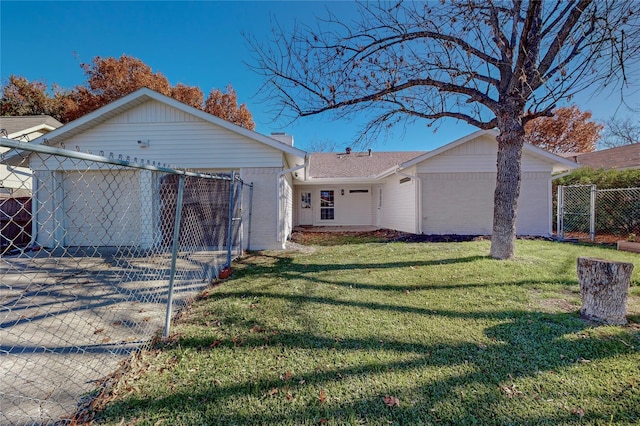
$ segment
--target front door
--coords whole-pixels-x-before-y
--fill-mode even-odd
[[[313,218],[312,197],[310,192],[304,191],[300,193],[299,218],[298,216],[299,225],[303,226],[306,225],[313,225]]]

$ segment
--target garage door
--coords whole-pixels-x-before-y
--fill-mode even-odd
[[[63,182],[64,193],[65,229],[66,233],[64,240],[66,246],[107,246],[138,245],[140,241],[140,198],[139,189],[140,185],[138,172],[134,171],[112,170],[108,171],[95,171],[71,172],[65,173]]]
[[[496,173],[429,173],[420,175],[423,183],[423,233],[428,234],[487,235],[491,234],[493,218],[493,201],[496,178]]]

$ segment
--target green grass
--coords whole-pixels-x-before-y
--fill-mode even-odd
[[[96,423],[153,425],[238,424],[456,424],[637,424],[640,420],[640,273],[635,270],[629,304],[630,326],[621,327],[592,325],[579,318],[580,297],[575,270],[578,255],[630,261],[640,266],[639,256],[608,249],[538,241],[518,241],[516,261],[496,261],[488,258],[489,241],[461,243],[366,243],[316,247],[315,253],[287,252],[254,253],[235,263],[233,277],[206,292],[173,326],[171,339],[137,356],[109,392],[103,395],[94,413]],[[382,398],[397,397],[398,404],[387,405]]]

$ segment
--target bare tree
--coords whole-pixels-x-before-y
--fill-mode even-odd
[[[599,145],[604,148],[611,148],[619,146],[632,144],[636,143],[640,143],[640,121],[635,121],[630,118],[623,118],[611,117],[606,123],[606,127],[602,138]]]
[[[494,213],[491,254],[494,258],[503,259],[514,257],[516,215],[520,186],[524,125],[533,118],[550,115],[557,102],[587,88],[627,84],[626,64],[639,58],[640,2],[608,0],[508,0],[444,0],[426,2],[358,3],[358,20],[345,22],[331,12],[315,26],[298,26],[291,31],[276,26],[275,39],[268,43],[248,39],[254,53],[254,69],[266,77],[265,96],[278,100],[281,114],[303,117],[328,112],[341,116],[357,113],[371,118],[365,130],[371,135],[397,123],[424,119],[430,124],[442,118],[462,120],[481,129],[498,128],[497,182],[494,197]]]

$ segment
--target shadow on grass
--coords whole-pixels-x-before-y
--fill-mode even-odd
[[[271,327],[243,317],[226,316],[225,321],[249,331],[239,339],[229,336],[225,338],[182,336],[163,348],[168,351],[180,350],[213,357],[220,351],[242,359],[256,357],[275,359],[301,351],[321,356],[332,353],[351,361],[320,368],[306,368],[288,378],[268,373],[252,377],[246,375],[234,383],[194,379],[195,386],[181,384],[148,397],[131,394],[105,406],[98,416],[100,421],[131,423],[138,419],[158,419],[159,414],[181,424],[317,424],[325,421],[334,424],[543,424],[609,423],[632,424],[640,422],[640,393],[630,378],[615,378],[616,394],[602,394],[601,389],[588,392],[573,390],[568,384],[566,391],[548,391],[545,387],[555,377],[597,361],[638,354],[640,331],[629,331],[622,339],[589,332],[590,326],[575,313],[549,313],[515,310],[475,311],[432,309],[401,304],[344,300],[328,296],[300,295],[270,290],[268,285],[251,291],[236,290],[211,292],[206,298],[212,302],[232,298],[272,298],[286,301],[291,307],[309,304],[355,308],[371,313],[372,319],[378,311],[398,312],[442,319],[485,321],[489,324],[483,331],[489,343],[475,343],[471,337],[459,336],[438,339],[432,343],[404,338],[400,329],[395,339],[376,336],[361,338],[327,336],[308,331],[293,332]],[[398,285],[359,284],[323,280],[308,272],[326,271],[416,267],[483,260],[483,256],[416,262],[387,262],[379,264],[300,264],[286,256],[271,256],[262,264],[249,264],[236,270],[235,276],[254,275],[370,290],[399,291]],[[331,388],[343,382],[353,382],[363,386],[375,384],[375,390],[359,389],[351,395],[334,396],[330,392],[325,402],[316,396],[319,389]],[[413,286],[413,290],[470,288],[497,284],[455,283],[451,284]],[[618,401],[592,409],[580,405],[586,395]],[[400,405],[388,408],[381,399],[386,395],[398,396]],[[535,282],[523,280],[501,283],[506,286],[537,286]],[[542,375],[543,379],[529,388],[520,390],[521,382],[534,381]],[[393,381],[396,374],[410,375],[412,381]],[[392,360],[379,355],[397,353]],[[366,357],[354,357],[363,352],[374,355]],[[560,393],[565,397],[551,402]]]
[[[247,335],[240,345],[232,339],[221,340],[214,348],[210,338],[183,338],[174,343],[184,350],[190,349],[200,353],[219,350],[242,351],[271,351],[275,357],[289,350],[306,349],[348,354],[357,351],[392,351],[411,355],[410,359],[400,359],[389,362],[369,360],[339,367],[310,371],[287,378],[262,378],[248,379],[235,384],[219,385],[209,379],[206,386],[186,389],[180,388],[168,395],[144,399],[132,396],[107,406],[100,416],[100,420],[126,421],[163,412],[179,417],[198,419],[207,424],[316,424],[324,419],[336,424],[370,423],[419,424],[427,423],[462,424],[478,423],[545,424],[618,421],[629,424],[640,420],[640,395],[630,387],[622,390],[615,398],[628,398],[628,411],[615,413],[586,410],[582,419],[577,416],[581,407],[557,407],[546,414],[530,407],[544,404],[544,395],[519,395],[513,383],[518,379],[537,376],[543,373],[555,373],[579,365],[582,360],[595,361],[635,352],[633,346],[640,344],[637,334],[630,343],[585,334],[579,339],[566,339],[567,335],[579,333],[589,326],[574,314],[552,314],[518,311],[502,311],[497,315],[509,321],[485,329],[485,335],[493,342],[487,345],[466,342],[457,344],[443,343],[426,344],[399,339],[382,343],[376,338],[354,338],[336,339],[308,333],[271,333],[267,330]],[[343,380],[365,381],[373,375],[391,375],[404,372],[415,373],[416,380],[410,385],[395,385],[391,379],[383,392],[376,395],[342,400],[329,397],[324,403],[309,397],[309,390],[326,387]],[[219,411],[226,402],[233,399],[259,401],[271,409],[230,412]],[[431,315],[471,319],[495,317],[496,313],[435,312]],[[425,368],[452,370],[440,380],[419,380],[420,374]],[[505,401],[510,397],[526,399],[527,410],[505,412]],[[401,401],[400,407],[389,408],[382,401],[383,395],[397,395]],[[284,388],[293,399],[303,398],[300,404],[287,405]],[[460,388],[478,390],[473,393],[461,394]],[[272,394],[272,389],[283,389],[281,393]]]

